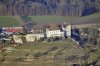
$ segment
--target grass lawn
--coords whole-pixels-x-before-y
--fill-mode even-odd
[[[0,16],[0,27],[5,27],[14,26],[18,26],[19,24],[19,22],[14,18],[10,16]]]
[[[32,20],[38,23],[46,24],[51,23],[60,23],[64,22],[71,23],[79,21],[81,22],[81,20],[84,21],[82,20],[87,20],[100,18],[100,14],[96,13],[88,16],[79,17],[77,16],[29,16],[33,19]]]

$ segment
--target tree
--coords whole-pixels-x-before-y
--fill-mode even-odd
[[[0,15],[21,15],[19,16],[27,15],[60,15],[75,16],[82,16],[82,12],[84,11],[85,7],[86,9],[90,7],[96,7],[96,8],[100,13],[100,6],[99,8],[100,1],[98,0],[93,1],[91,0],[85,1],[87,0],[0,0],[0,8],[1,6],[0,10],[1,14]],[[87,5],[89,6],[86,6]]]

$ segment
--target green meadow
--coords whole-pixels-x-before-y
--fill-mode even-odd
[[[99,19],[100,21],[100,14],[98,13],[96,13],[94,14],[87,16],[80,17],[76,16],[45,16],[47,15],[41,16],[29,16],[33,22],[39,23],[42,24],[49,24],[50,22],[50,24],[54,23],[52,24],[57,23],[65,23],[63,22],[70,23],[74,23],[78,21],[80,21],[80,22],[84,20],[87,20],[87,23],[89,19],[89,24],[93,18],[94,19],[96,23],[97,20],[97,23]],[[17,17],[9,16],[0,16],[0,27],[13,26],[19,26],[21,24],[21,20],[16,18]]]
[[[11,26],[9,27],[14,26],[18,26],[19,24],[19,22],[14,18],[10,16],[0,16],[0,27],[7,27]]]

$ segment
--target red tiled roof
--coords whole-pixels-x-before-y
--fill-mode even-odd
[[[7,27],[3,29],[8,32],[15,32],[16,33],[21,32],[22,33],[23,32],[23,28],[21,27]]]
[[[4,31],[11,32],[23,32],[23,29],[7,29]]]

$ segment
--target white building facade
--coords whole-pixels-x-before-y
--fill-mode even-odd
[[[71,37],[71,25],[68,25],[65,27],[62,26],[60,30],[60,28],[56,30],[49,30],[49,28],[46,28],[46,34],[47,38],[54,37],[64,37],[66,34],[67,37]],[[61,31],[61,29],[62,29],[62,30]]]
[[[46,28],[46,31],[43,33],[35,33],[27,34],[24,36],[26,40],[26,42],[35,42],[35,39],[37,41],[41,39],[42,38],[44,39],[48,38],[46,39],[51,38],[59,38],[57,37],[62,38],[71,37],[71,28],[72,30],[71,25],[67,25],[61,26],[60,27],[56,25],[56,27],[54,26],[51,28]],[[13,38],[16,44],[17,43],[23,43],[22,38],[21,40],[21,36],[14,35]]]
[[[53,30],[45,29],[47,30],[46,33],[46,34],[48,38],[53,37],[60,37],[61,35],[61,31],[59,30]]]

